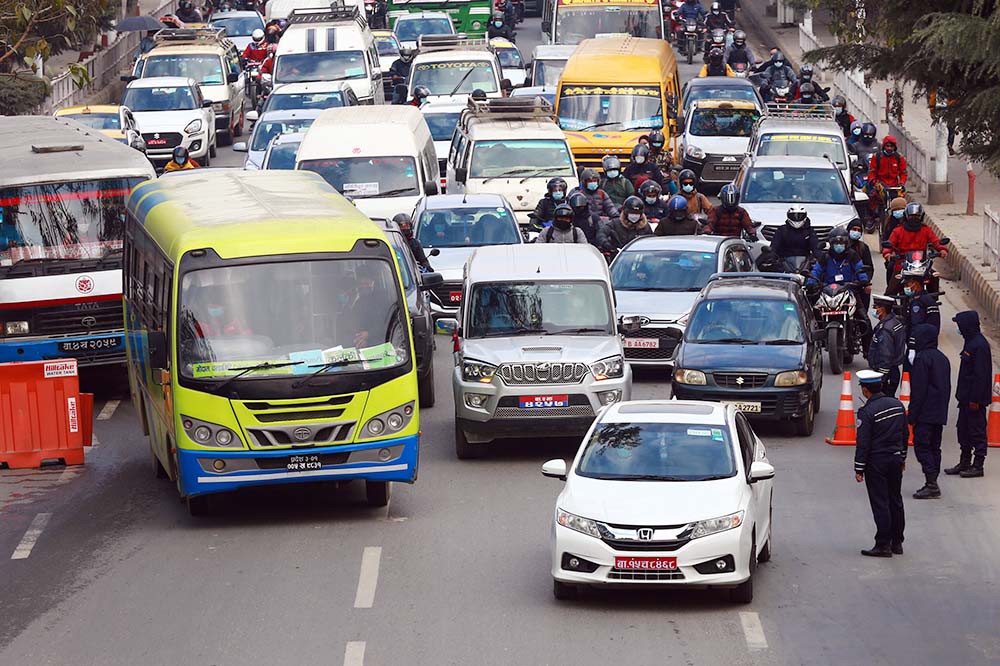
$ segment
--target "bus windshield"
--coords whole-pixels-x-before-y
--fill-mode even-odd
[[[557,9],[556,20],[556,38],[553,43],[573,45],[578,44],[585,39],[623,34],[637,37],[658,39],[662,37],[662,18],[657,4],[643,5],[599,5],[567,6],[560,2]]]
[[[331,363],[330,373],[348,373],[395,367],[407,362],[410,355],[405,310],[393,265],[384,259],[345,259],[262,263],[194,270],[183,275],[180,287],[177,336],[180,371],[183,376],[195,379],[229,378],[257,364],[288,364],[283,367],[248,372],[239,379],[249,381],[278,376],[311,374]]]
[[[465,60],[467,61],[423,62],[415,65],[411,74],[411,89],[421,86],[427,87],[431,95],[469,94],[478,89],[486,93],[494,93],[498,91],[495,72],[491,62],[484,60]]]
[[[143,180],[142,178],[126,179],[104,179],[7,188],[0,190],[0,265],[10,265],[21,261],[43,259],[98,259],[119,252],[122,247],[125,213],[125,200],[131,188]]]
[[[404,18],[398,19],[394,30],[396,38],[401,42],[416,42],[421,35],[445,35],[454,34],[454,28],[450,19],[443,17],[438,18]]]
[[[559,108],[559,122],[561,129],[569,131],[587,131],[599,129],[638,130],[643,129],[658,129],[663,127],[663,114],[659,88],[655,86],[570,86],[564,85],[560,91]]]

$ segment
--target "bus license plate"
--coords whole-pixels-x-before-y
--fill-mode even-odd
[[[287,471],[302,471],[317,470],[322,468],[322,463],[319,455],[301,455],[290,457],[286,466]]]
[[[75,340],[57,343],[59,351],[64,352],[92,351],[115,350],[122,347],[122,338],[117,336],[105,337],[82,340]]]
[[[723,404],[734,406],[738,411],[746,413],[761,413],[761,402],[745,402],[723,401]]]
[[[567,407],[569,404],[568,395],[543,395],[541,396],[521,396],[519,399],[519,406],[523,409],[537,409]]]
[[[619,570],[662,571],[676,571],[678,567],[677,564],[677,558],[672,557],[668,558],[656,557],[615,557],[615,568]]]

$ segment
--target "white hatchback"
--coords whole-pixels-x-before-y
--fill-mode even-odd
[[[773,468],[767,460],[764,447],[744,417],[731,406],[697,401],[629,401],[609,406],[598,415],[570,467],[561,459],[543,464],[543,475],[567,481],[557,500],[554,517],[552,571],[556,599],[572,599],[580,586],[623,587],[638,585],[717,587],[729,588],[732,601],[749,604],[753,596],[753,574],[757,564],[771,559],[771,509]]]

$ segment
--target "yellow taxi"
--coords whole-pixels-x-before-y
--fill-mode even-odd
[[[109,137],[145,153],[145,143],[142,138],[132,113],[128,107],[115,105],[69,106],[58,110],[54,115],[58,118],[70,118]]]

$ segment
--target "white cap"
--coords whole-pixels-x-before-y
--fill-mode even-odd
[[[875,370],[869,369],[863,369],[865,370],[860,370],[856,373],[859,381],[861,384],[876,383],[882,383],[884,376],[884,374]]]

